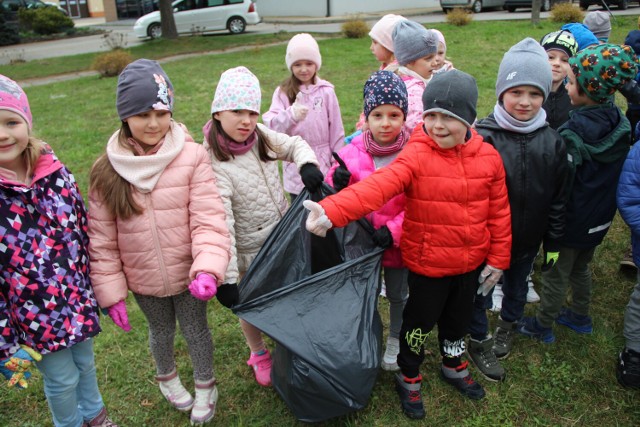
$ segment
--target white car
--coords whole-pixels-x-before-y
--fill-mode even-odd
[[[239,34],[245,31],[246,25],[254,25],[260,23],[261,19],[257,11],[256,3],[252,0],[177,0],[172,3],[176,27],[179,34],[194,34],[227,29],[231,34]],[[137,37],[142,38],[149,37],[153,39],[161,37],[160,11],[154,11],[139,18],[134,25],[133,29]]]

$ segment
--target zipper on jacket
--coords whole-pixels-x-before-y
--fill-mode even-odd
[[[151,232],[153,240],[153,243],[159,264],[161,276],[162,276],[165,293],[169,293],[168,284],[168,276],[164,262],[162,254],[162,250],[160,245],[157,231],[155,217],[155,213],[151,201],[151,193],[146,193],[148,194],[144,194],[146,210],[150,223]]]
[[[464,193],[465,197],[465,205],[462,207],[465,213],[465,243],[464,260],[464,266],[465,272],[468,268],[469,264],[469,250],[470,236],[471,232],[469,222],[469,211],[468,207],[469,203],[469,191],[468,180],[464,166],[463,158],[462,154],[462,150],[457,150],[457,155],[459,163],[463,173],[465,189]]]
[[[523,136],[520,137],[521,161],[521,171],[520,178],[521,182],[520,187],[523,193],[526,194],[526,168],[526,154],[527,138]],[[527,198],[523,197],[521,199],[521,203],[519,207],[522,220],[521,224],[525,225],[526,204],[525,199]]]

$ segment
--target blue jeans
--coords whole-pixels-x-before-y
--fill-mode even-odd
[[[505,322],[514,322],[520,320],[523,316],[528,288],[527,278],[531,271],[531,268],[537,252],[528,255],[511,264],[509,269],[503,272],[502,285],[502,289],[504,296],[502,300],[502,305],[500,316]],[[469,331],[470,336],[475,340],[482,340],[486,338],[488,334],[488,321],[486,312],[492,305],[492,291],[486,296],[476,294],[474,301],[474,306]]]
[[[94,359],[93,342],[90,338],[69,348],[51,353],[43,356],[42,361],[37,362],[37,366],[43,377],[44,385],[44,392],[56,427],[80,427],[84,421],[89,421],[96,417],[104,406],[98,387]]]

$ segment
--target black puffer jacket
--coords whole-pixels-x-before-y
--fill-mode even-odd
[[[501,154],[506,173],[506,179],[512,218],[512,263],[517,262],[538,249],[543,240],[556,242],[563,234],[566,197],[564,188],[567,176],[567,156],[564,142],[558,133],[546,125],[529,134],[520,134],[506,130],[498,126],[492,113],[486,118],[481,120],[475,126],[479,134]]]
[[[576,107],[572,105],[564,84],[561,84],[557,91],[549,93],[549,96],[542,106],[547,115],[547,121],[552,129],[556,130],[569,119],[569,112],[575,109]]]

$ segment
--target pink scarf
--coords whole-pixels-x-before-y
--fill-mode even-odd
[[[217,134],[217,143],[222,149],[230,154],[234,155],[241,155],[247,153],[253,146],[257,140],[257,133],[254,131],[248,138],[245,142],[239,143],[233,140],[228,138],[221,134]],[[211,118],[202,129],[204,134],[207,139],[211,131],[213,124]]]
[[[367,152],[374,156],[381,157],[388,156],[401,150],[406,144],[410,135],[404,128],[398,135],[395,141],[391,144],[384,146],[377,143],[374,139],[370,130],[365,131],[363,134],[363,140],[364,146]]]

